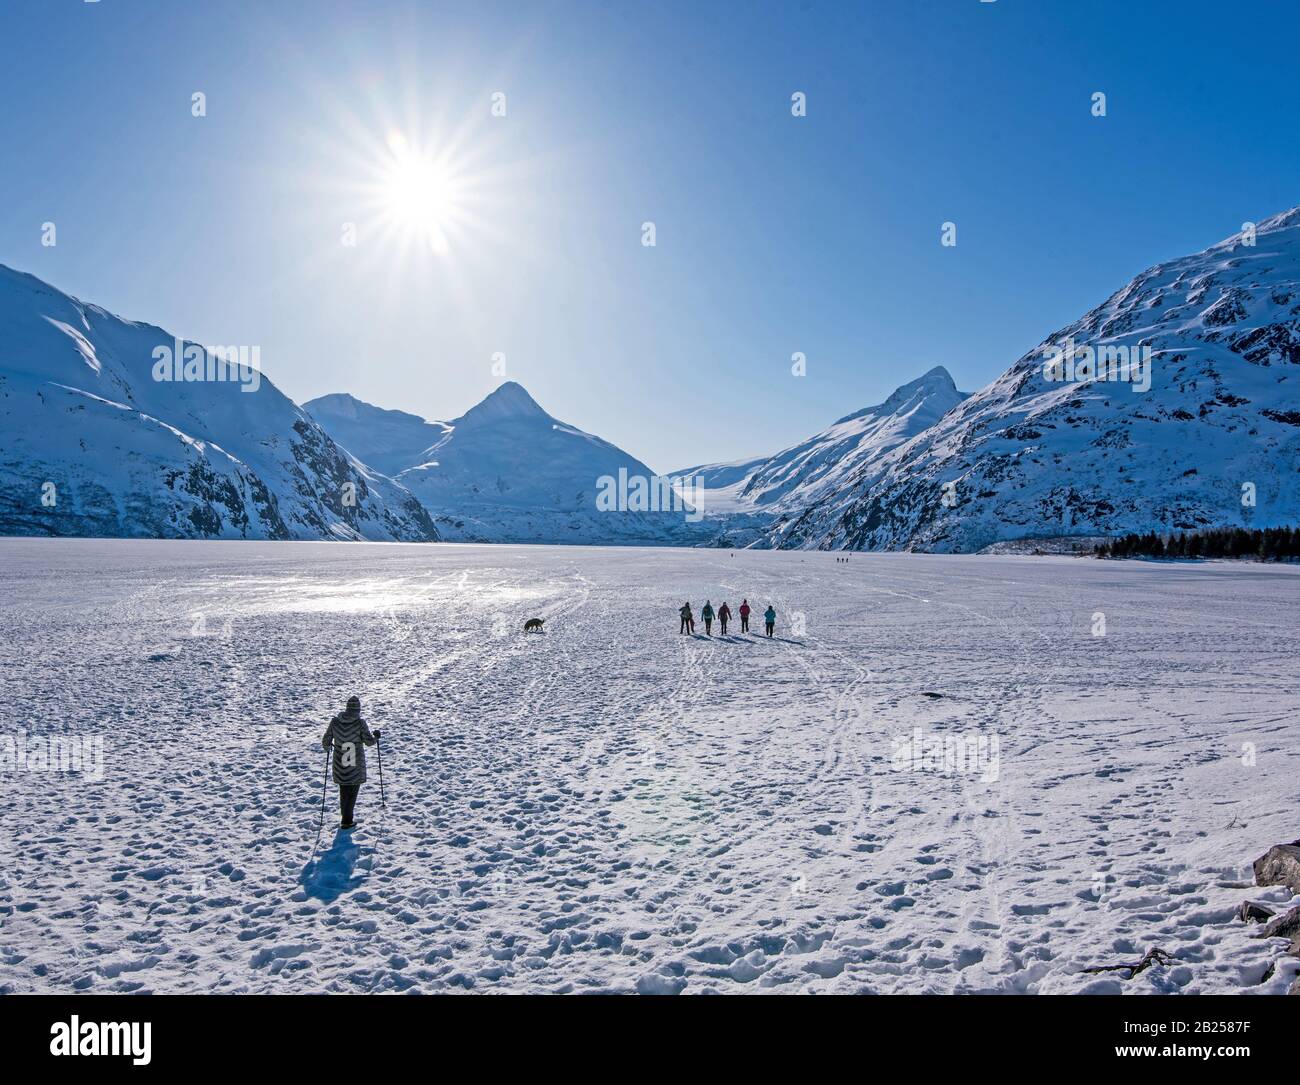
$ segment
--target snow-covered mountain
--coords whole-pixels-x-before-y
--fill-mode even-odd
[[[441,537],[452,540],[505,542],[690,544],[694,536],[685,510],[658,512],[597,508],[601,478],[653,478],[651,468],[610,443],[551,417],[516,381],[505,382],[465,414],[448,422],[430,422],[404,412],[381,409],[345,394],[325,395],[304,405],[326,430],[356,457],[389,473],[433,511]]]
[[[389,475],[396,475],[414,463],[421,462],[422,453],[444,437],[449,427],[403,411],[378,408],[345,393],[327,395],[305,402],[303,406],[330,434],[335,441],[375,469]]]
[[[1300,207],[1260,222],[1253,236],[1237,235],[1199,253],[1153,266],[1072,325],[1055,333],[930,428],[889,452],[870,474],[823,498],[785,526],[778,544],[796,547],[972,551],[1002,540],[1238,525],[1270,526],[1300,521]],[[1142,358],[1149,358],[1149,389],[1143,390]]]
[[[934,424],[968,395],[958,390],[945,368],[939,366],[895,390],[883,403],[856,411],[803,442],[771,456],[729,463],[704,465],[673,474],[700,477],[704,486],[704,507],[709,514],[769,513],[781,524],[791,515],[823,502],[860,479],[885,454]],[[780,538],[778,526],[773,538]]]
[[[0,534],[192,538],[434,540],[438,534],[427,512],[405,488],[372,471],[341,450],[324,430],[253,367],[245,368],[153,326],[128,321],[62,293],[34,277],[0,266]],[[196,379],[158,379],[185,375],[185,364]]]
[[[655,479],[652,469],[609,443],[555,419],[511,381],[459,418],[440,423],[333,394],[298,408],[257,370],[243,371],[153,326],[131,323],[0,265],[0,533],[239,538],[311,538],[670,544],[966,551],[1015,540],[1235,525],[1265,526],[1300,522],[1300,207],[1194,255],[1157,265],[1021,358],[987,387],[968,398],[939,367],[802,443],[774,455],[686,470],[704,482],[702,524],[686,510],[648,511],[632,502],[610,512],[599,503],[603,479]],[[158,380],[158,348],[192,354],[207,380]]]

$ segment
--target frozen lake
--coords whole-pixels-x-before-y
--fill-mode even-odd
[[[2,734],[39,753],[55,735],[102,749],[102,775],[3,766],[0,991],[473,991],[1282,992],[1300,965],[1232,917],[1242,898],[1285,900],[1284,891],[1245,889],[1251,859],[1297,833],[1300,567],[1107,563],[1085,559],[744,552],[579,548],[0,539],[3,612],[0,683],[9,718]],[[373,751],[354,838],[339,833],[335,788],[315,861],[325,725],[353,692],[383,737],[384,810]],[[778,609],[777,638],[679,636],[677,607],[742,601]],[[1154,945],[1177,959],[1127,981],[1079,974],[1083,967],[1133,960]],[[546,616],[545,635],[523,635],[525,618]]]

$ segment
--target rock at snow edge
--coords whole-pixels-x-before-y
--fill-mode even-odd
[[[1293,893],[1300,894],[1300,841],[1289,844],[1275,845],[1253,863],[1256,884],[1260,886],[1283,885]]]

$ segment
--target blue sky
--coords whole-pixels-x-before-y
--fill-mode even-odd
[[[459,415],[494,387],[493,354],[552,414],[613,441],[659,470],[778,450],[941,363],[970,391],[1152,263],[1199,249],[1300,200],[1298,8],[1294,3],[906,0],[769,3],[475,3],[6,0],[0,15],[0,260],[119,313],[207,343],[259,345],[265,372],[298,402],[335,390],[439,419]],[[391,165],[394,132],[440,165],[450,193],[439,210],[439,251],[394,216],[380,179]],[[944,221],[957,223],[957,247],[939,245]],[[1107,94],[1107,117],[1090,115],[1092,92]],[[793,92],[807,94],[807,117],[791,116]],[[40,245],[43,222],[57,224],[57,246]],[[807,355],[807,376],[790,375],[793,352]],[[642,222],[656,223],[656,247],[641,245]],[[191,116],[193,92],[206,94],[206,117]],[[505,93],[506,116],[491,116],[493,93]],[[358,223],[357,245],[342,244],[345,222]]]

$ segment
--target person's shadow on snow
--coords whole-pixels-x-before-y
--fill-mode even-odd
[[[343,893],[355,888],[365,879],[352,873],[361,850],[353,841],[351,832],[339,830],[336,835],[329,850],[319,855],[315,861],[307,864],[302,872],[301,883],[308,896],[327,902],[332,902]]]

